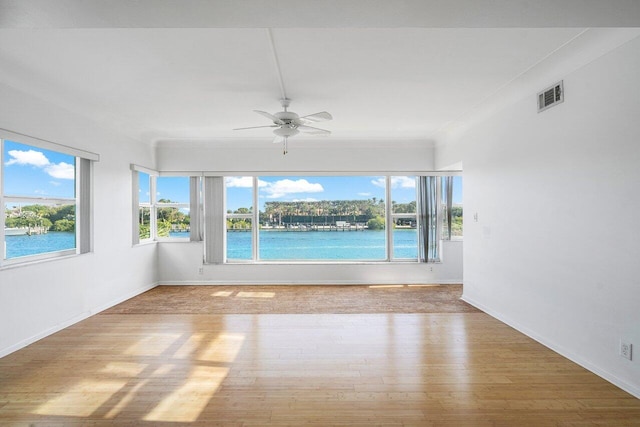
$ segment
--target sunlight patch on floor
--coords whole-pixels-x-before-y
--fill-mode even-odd
[[[147,384],[148,380],[143,380],[130,389],[126,394],[118,403],[113,406],[105,416],[106,419],[111,419],[117,416],[121,411],[129,406],[133,400],[138,391]]]
[[[197,360],[213,362],[233,362],[236,358],[245,340],[245,335],[238,333],[222,333],[215,338],[197,357]]]
[[[275,297],[275,292],[257,292],[240,291],[242,292],[238,292],[237,297],[244,298],[271,298]]]
[[[167,396],[152,410],[142,418],[146,421],[183,422],[192,422],[196,421],[211,398],[213,396],[228,373],[229,369],[222,367],[217,367],[197,366],[193,370],[189,377],[182,386]]]
[[[110,362],[104,367],[99,372],[108,374],[113,377],[119,376],[128,377],[126,378],[134,377],[140,374],[148,365],[144,364],[137,363],[123,362]]]
[[[126,384],[126,381],[107,381],[103,380],[97,381],[83,380],[61,395],[49,400],[34,411],[35,414],[44,415],[87,417],[92,414],[106,402]]]
[[[159,356],[167,350],[176,340],[180,338],[181,334],[158,333],[154,333],[139,340],[128,348],[124,353],[128,355],[143,356]]]
[[[401,288],[405,286],[403,285],[372,285],[368,287],[371,289],[386,288]]]
[[[211,296],[218,297],[228,297],[232,295],[233,293],[233,291],[218,291],[212,294],[211,295]]]
[[[174,357],[180,359],[185,359],[191,357],[192,353],[196,351],[200,346],[204,336],[203,334],[192,334],[184,343],[175,353]]]

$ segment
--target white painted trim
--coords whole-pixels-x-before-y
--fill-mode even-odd
[[[92,152],[75,148],[47,140],[0,128],[0,139],[9,140],[18,143],[28,145],[47,150],[57,151],[58,152],[76,157],[81,157],[93,161],[100,161],[100,155]]]
[[[633,385],[613,374],[596,366],[581,356],[572,352],[557,344],[552,342],[526,327],[499,313],[464,295],[460,298],[489,315],[513,328],[555,352],[565,357],[634,396],[640,399],[640,388]]]
[[[132,171],[136,171],[145,173],[151,176],[158,176],[159,172],[153,169],[148,168],[140,165],[134,164],[130,164],[130,168]]]
[[[4,357],[44,338],[71,326],[90,317],[140,294],[145,292],[158,286],[158,283],[152,283],[152,284],[144,286],[126,294],[125,295],[110,302],[89,310],[85,311],[80,314],[47,329],[37,334],[23,340],[6,348],[0,349],[0,358]]]
[[[462,282],[455,280],[446,280],[435,283],[426,283],[423,281],[381,281],[367,282],[360,280],[341,280],[337,281],[327,280],[307,280],[285,281],[281,280],[241,281],[232,281],[226,280],[222,281],[212,280],[205,280],[201,281],[163,281],[158,283],[158,286],[182,286],[195,285],[204,286],[209,285],[213,286],[234,285],[368,285],[458,285]]]

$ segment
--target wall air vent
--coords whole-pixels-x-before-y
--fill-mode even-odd
[[[560,81],[552,86],[538,93],[538,112],[541,112],[564,101],[563,81]]]

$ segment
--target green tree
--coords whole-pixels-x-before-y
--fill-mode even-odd
[[[376,216],[376,217],[369,219],[367,223],[367,226],[369,230],[383,230],[385,227],[385,222],[384,218],[380,216]]]
[[[53,231],[66,232],[71,232],[75,231],[75,222],[67,219],[60,219],[54,222],[52,229]]]

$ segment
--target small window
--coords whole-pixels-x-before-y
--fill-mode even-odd
[[[141,167],[132,165],[134,180],[134,231],[133,240],[134,244],[170,239],[183,240],[190,239],[191,224],[190,205],[191,186],[190,177],[184,176],[157,176],[154,171],[144,172]]]
[[[161,176],[156,178],[156,212],[157,238],[180,238],[185,239],[189,238],[190,226],[190,217],[189,213],[190,207],[189,197],[190,193],[190,186],[189,177],[177,177]]]
[[[239,176],[235,177],[225,177],[225,184],[226,203],[227,257],[228,260],[251,260],[253,257],[253,240],[252,236],[253,226],[253,184],[254,178],[250,176]]]
[[[393,224],[393,259],[409,259],[416,260],[418,255],[418,238],[416,200],[416,176],[393,176],[390,181],[391,185],[392,207],[391,213]]]
[[[151,210],[151,177],[149,174],[142,172],[138,172],[138,199],[139,203],[138,212],[138,221],[139,241],[146,241],[151,240],[152,236],[151,227]]]
[[[463,233],[463,202],[462,197],[463,187],[462,189],[463,182],[461,176],[450,176],[443,177],[441,181],[442,185],[441,190],[442,198],[441,202],[442,212],[442,235],[444,240],[457,240],[462,239]]]

